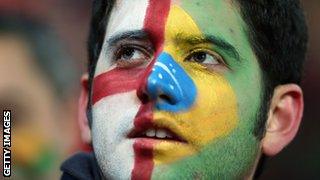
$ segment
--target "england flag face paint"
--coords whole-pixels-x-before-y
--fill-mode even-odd
[[[250,170],[253,166],[259,149],[259,142],[253,133],[259,108],[262,89],[260,84],[261,74],[256,58],[250,46],[248,38],[244,31],[246,27],[238,11],[237,5],[231,1],[217,0],[190,1],[186,0],[175,1],[165,0],[118,0],[113,7],[107,27],[103,46],[97,63],[93,85],[92,99],[93,103],[92,111],[93,115],[92,132],[94,150],[100,167],[105,177],[112,179],[182,179],[242,178],[249,175]]]

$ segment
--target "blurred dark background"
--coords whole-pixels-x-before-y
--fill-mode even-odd
[[[302,0],[302,2],[305,12],[309,29],[309,46],[307,56],[307,61],[305,65],[305,73],[302,88],[304,92],[305,106],[304,116],[298,134],[292,143],[278,155],[267,160],[266,167],[261,179],[320,179],[320,110],[319,106],[320,98],[319,94],[320,90],[320,60],[319,62],[320,54],[320,0]]]
[[[12,112],[24,118],[15,123],[15,126],[28,127],[36,123],[36,129],[30,128],[35,135],[28,137],[34,141],[39,150],[31,149],[30,151],[39,151],[39,154],[43,154],[39,160],[33,161],[29,158],[27,145],[19,142],[18,137],[28,138],[24,135],[31,133],[17,127],[16,144],[27,150],[16,152],[20,155],[16,160],[16,168],[18,172],[17,179],[23,179],[27,176],[31,179],[57,179],[59,175],[58,167],[61,161],[69,155],[82,147],[76,121],[77,113],[77,99],[79,92],[81,74],[86,70],[87,53],[86,48],[87,36],[89,25],[91,5],[91,0],[2,0],[0,4],[0,15],[9,14],[19,18],[26,19],[29,25],[39,30],[38,34],[47,35],[41,38],[29,39],[32,35],[19,32],[20,27],[12,26],[18,33],[1,32],[6,36],[0,36],[0,40],[15,47],[21,47],[20,51],[14,54],[23,54],[30,51],[32,55],[27,62],[31,64],[37,64],[39,70],[25,69],[12,69],[11,66],[31,66],[17,61],[18,64],[9,64],[4,60],[0,62],[1,71],[16,72],[16,75],[9,78],[10,82],[0,82],[0,94],[7,98],[1,100],[0,107],[11,107],[18,112]],[[320,87],[320,63],[318,59],[320,55],[320,0],[304,0],[302,1],[309,27],[309,46],[304,79],[302,87],[305,95],[305,112],[301,127],[297,136],[293,142],[278,155],[267,160],[261,179],[320,179],[320,109],[318,108]],[[49,95],[45,93],[37,93],[34,98],[47,100],[43,104],[48,104],[55,112],[47,112],[45,109],[37,114],[47,115],[51,113],[55,117],[62,120],[52,123],[50,119],[42,119],[43,125],[37,121],[33,121],[31,114],[29,121],[23,111],[24,104],[35,103],[30,94],[17,99],[24,99],[21,106],[17,107],[10,97],[12,97],[3,90],[10,85],[23,89],[27,86],[20,87],[16,85],[28,80],[20,77],[29,77],[28,71],[31,78],[35,76],[34,70],[45,78],[37,80],[38,86],[51,88],[43,89],[43,91],[48,91],[52,88],[57,90]],[[50,138],[55,146],[46,145],[40,137]],[[12,84],[12,79],[18,76],[16,84]],[[56,59],[44,58],[53,54]],[[55,82],[53,87],[48,86],[48,82]],[[50,49],[50,51],[42,50],[38,47]],[[45,128],[44,132],[37,130]],[[40,60],[48,63],[39,63]],[[36,43],[28,43],[30,40]],[[7,57],[13,59],[19,57]],[[65,68],[53,68],[61,66]],[[41,98],[39,94],[45,94]],[[4,47],[0,43],[0,48]],[[61,116],[56,117],[57,113]],[[43,98],[48,96],[52,98]]]

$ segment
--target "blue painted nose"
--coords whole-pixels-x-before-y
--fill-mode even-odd
[[[156,109],[161,110],[167,111],[176,112],[187,110],[192,106],[195,100],[196,96],[196,87],[193,81],[179,64],[175,62],[171,55],[163,52],[159,56],[153,67],[152,71],[147,80],[147,92],[146,92],[151,99],[156,101]]]

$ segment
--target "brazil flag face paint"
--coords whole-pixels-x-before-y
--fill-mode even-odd
[[[261,84],[261,74],[256,57],[250,46],[248,37],[245,32],[246,26],[239,13],[235,2],[222,0],[210,0],[194,1],[184,0],[178,1],[160,0],[131,0],[129,1],[117,1],[111,13],[103,47],[98,61],[93,84],[93,120],[92,129],[93,143],[98,162],[105,176],[109,178],[124,179],[189,179],[244,178],[248,176],[257,156],[259,149],[259,142],[254,135],[253,131],[261,103],[260,99],[262,91]]]

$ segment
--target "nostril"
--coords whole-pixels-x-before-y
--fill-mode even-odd
[[[149,102],[150,100],[148,95],[144,93],[140,95],[140,99],[143,105],[144,104],[145,104]]]
[[[147,104],[150,100],[150,98],[145,89],[145,88],[140,87],[137,91],[137,96],[141,102],[143,104]]]
[[[160,100],[163,101],[164,101],[170,104],[174,104],[174,103],[173,99],[168,96],[169,95],[164,94],[160,94],[159,97]]]

